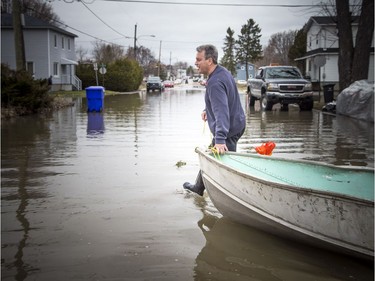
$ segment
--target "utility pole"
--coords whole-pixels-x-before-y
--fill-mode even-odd
[[[168,74],[169,78],[170,80],[172,75],[172,71],[171,58],[172,53],[170,50],[170,54],[169,67],[169,76]]]
[[[136,47],[137,49],[136,45],[137,41],[136,43],[137,39],[137,24],[135,24],[134,39],[134,59],[137,60],[136,51]]]
[[[13,4],[12,11],[13,20],[14,40],[15,45],[16,65],[16,69],[19,70],[24,70],[26,69],[26,65],[25,50],[23,32],[22,28],[21,13],[21,7],[20,0],[13,0],[12,3]]]
[[[162,41],[160,40],[159,54],[159,58],[158,73],[159,78],[160,76],[160,71],[161,57],[161,49]]]

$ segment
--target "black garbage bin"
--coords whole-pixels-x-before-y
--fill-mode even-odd
[[[334,99],[334,88],[335,84],[327,84],[323,86],[324,96],[324,100],[326,104],[333,101]]]

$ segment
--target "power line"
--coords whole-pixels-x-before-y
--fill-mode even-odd
[[[124,38],[131,39],[129,38],[133,38],[125,35],[124,35],[113,28],[105,22],[97,15],[82,1],[80,1],[82,4],[83,5],[98,19],[104,24],[116,33],[124,37]]]
[[[107,43],[113,45],[117,45],[123,47],[127,47],[111,42],[108,41],[97,37],[88,33],[77,29],[68,25],[67,24],[56,19],[51,19],[51,21],[52,21],[58,24],[59,25],[54,25],[55,27],[63,29],[61,27],[69,28],[75,31],[85,35],[99,41]],[[27,9],[40,14],[40,12],[32,8],[30,8],[28,7]],[[131,38],[132,37],[128,37],[122,34],[119,34],[122,36],[127,38]]]
[[[79,30],[68,25],[64,23],[57,20],[52,20],[63,26],[71,29],[75,31],[90,37],[96,40],[107,43],[113,45],[119,45],[117,46],[126,47],[124,46],[120,45],[97,37],[93,35],[89,34],[86,32]]]
[[[237,3],[218,3],[196,2],[172,2],[162,1],[140,0],[102,0],[105,1],[126,2],[130,3],[153,4],[177,5],[181,5],[202,6],[219,6],[242,7],[268,7],[291,8],[307,8],[316,7],[320,5],[321,4],[265,4],[259,4]]]

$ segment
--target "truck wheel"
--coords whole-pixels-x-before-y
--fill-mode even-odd
[[[289,107],[288,108],[288,104],[281,104],[281,111],[288,111]]]
[[[261,101],[261,109],[264,111],[268,111],[272,110],[273,104],[273,103],[268,100],[265,94],[263,96],[262,94]]]
[[[248,95],[249,95],[249,106],[254,106],[255,102],[256,98],[255,100],[255,97],[252,96],[250,92]]]
[[[301,111],[311,111],[313,108],[313,100],[309,100],[311,101],[308,101],[300,103],[300,105],[299,106]]]

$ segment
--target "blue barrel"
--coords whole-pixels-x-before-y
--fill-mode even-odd
[[[97,112],[101,112],[103,110],[104,106],[104,94],[105,92],[104,87],[100,86],[91,86],[84,89],[86,90],[86,94],[87,102],[88,112],[93,112],[93,111]]]

